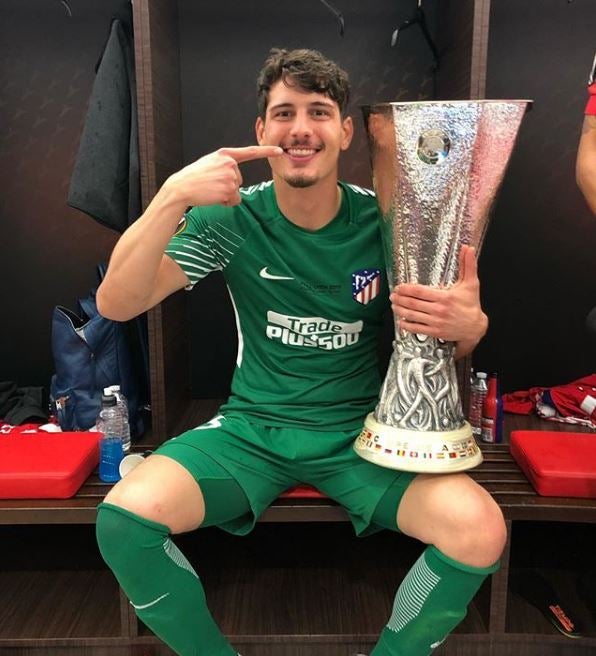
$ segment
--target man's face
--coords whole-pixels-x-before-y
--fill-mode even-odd
[[[331,176],[337,177],[338,158],[341,151],[348,148],[354,132],[351,118],[342,119],[337,103],[324,94],[305,91],[296,87],[288,87],[280,80],[271,87],[265,119],[258,118],[256,124],[257,141],[261,145],[273,145],[282,147],[285,153],[281,156],[270,160],[274,178],[280,178],[293,187],[308,187]]]

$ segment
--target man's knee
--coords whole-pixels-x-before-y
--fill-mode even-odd
[[[424,476],[416,479],[404,498],[407,504],[398,515],[399,526],[406,533],[436,547],[452,558],[469,565],[483,567],[492,565],[500,556],[507,540],[506,527],[501,510],[487,491],[463,473],[454,475]]]
[[[185,532],[199,528],[205,516],[203,495],[198,484],[180,464],[164,456],[152,456],[129,473],[125,478],[118,482],[106,496],[105,502],[124,509],[146,520],[166,525],[172,533]]]
[[[104,502],[123,509],[151,521],[159,521],[163,513],[163,504],[160,499],[159,491],[154,489],[152,485],[143,481],[142,479],[130,480],[123,479],[115,485],[105,497]]]
[[[496,562],[501,556],[507,540],[507,529],[501,509],[491,496],[482,488],[478,487],[478,490],[469,492],[457,513],[451,528],[450,542],[459,553],[459,559],[468,564],[480,567],[489,566]]]

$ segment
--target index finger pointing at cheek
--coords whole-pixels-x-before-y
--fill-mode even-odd
[[[221,148],[218,152],[229,156],[236,160],[237,163],[240,163],[253,160],[280,156],[283,152],[282,147],[272,146],[265,146],[256,145],[252,146],[233,148]]]

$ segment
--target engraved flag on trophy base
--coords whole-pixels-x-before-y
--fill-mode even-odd
[[[457,281],[460,248],[466,244],[474,246],[478,255],[488,223],[488,216],[511,154],[523,116],[530,104],[527,100],[384,103],[363,108],[369,142],[374,184],[381,215],[381,229],[390,288],[405,281],[445,288]],[[462,412],[454,361],[455,343],[397,330],[394,347],[377,408],[366,419],[365,426],[355,442],[354,449],[363,458],[389,468],[418,472],[454,472],[471,468],[482,462],[482,455]]]

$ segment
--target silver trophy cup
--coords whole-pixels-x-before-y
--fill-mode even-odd
[[[380,210],[382,238],[390,287],[406,282],[447,288],[457,280],[460,248],[466,244],[474,246],[478,255],[487,228],[490,209],[504,175],[522,119],[531,101],[469,101],[386,103],[363,108],[370,149],[374,185]],[[455,343],[397,329],[393,351],[376,410],[367,416],[364,427],[354,444],[355,451],[363,458],[388,468],[416,472],[455,472],[472,468],[482,462],[482,454],[463,415],[456,374],[454,357]]]

